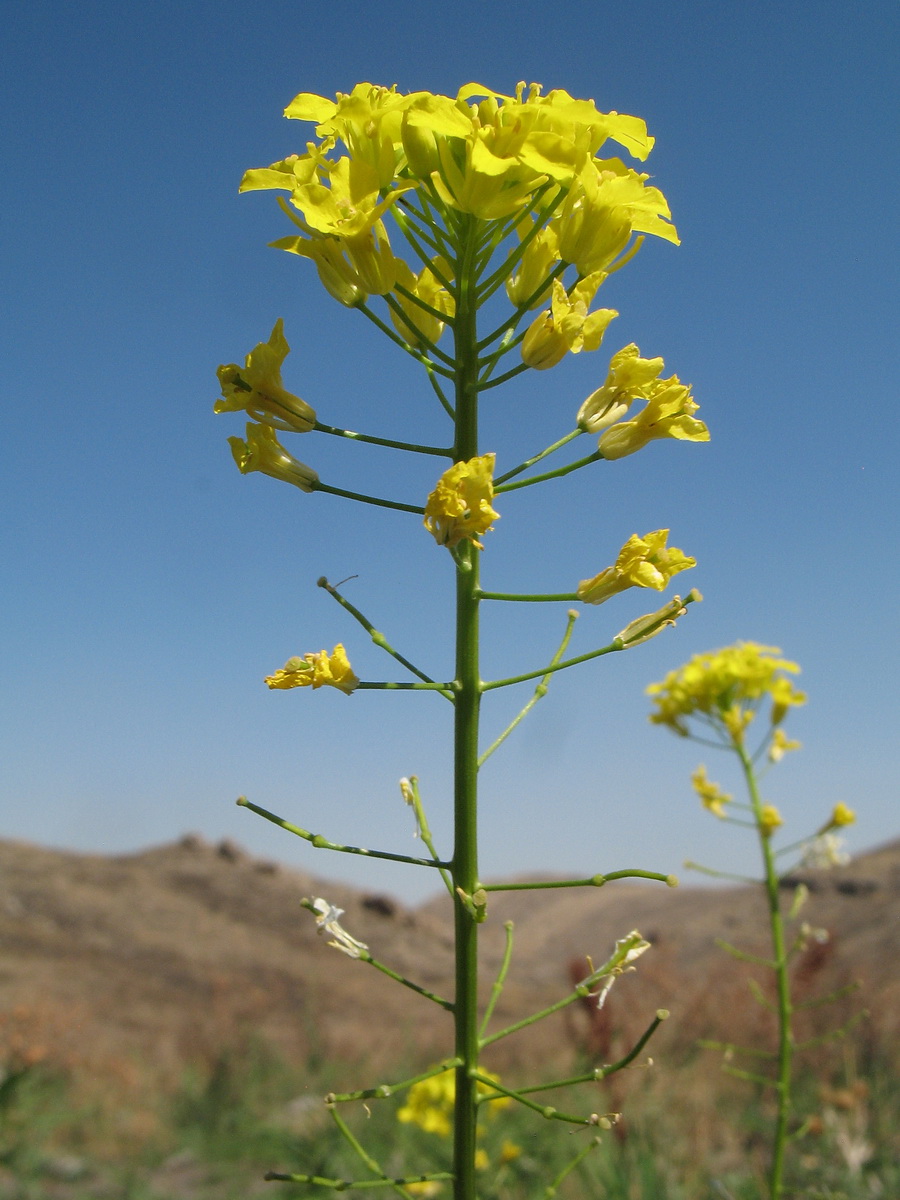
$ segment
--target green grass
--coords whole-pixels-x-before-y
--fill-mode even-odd
[[[334,1127],[321,1097],[350,1073],[312,1062],[302,1072],[284,1065],[262,1045],[251,1043],[192,1068],[176,1087],[140,1095],[140,1108],[130,1126],[121,1096],[85,1093],[83,1084],[41,1064],[12,1070],[0,1081],[0,1199],[5,1200],[243,1200],[256,1195],[279,1197],[331,1196],[325,1188],[261,1180],[268,1169],[354,1179],[365,1177],[365,1169]],[[627,1137],[602,1131],[600,1143],[559,1188],[560,1198],[600,1197],[621,1200],[759,1200],[771,1109],[765,1097],[720,1075],[713,1060],[700,1058],[678,1071],[644,1072],[627,1107]],[[868,1200],[900,1196],[897,1136],[900,1088],[891,1073],[874,1065],[863,1074],[848,1061],[825,1094],[809,1075],[798,1080],[799,1110],[812,1114],[812,1130],[792,1146],[789,1196],[811,1200]],[[549,1121],[516,1107],[487,1123],[483,1142],[490,1164],[481,1174],[481,1200],[536,1200],[591,1137],[590,1131]],[[449,1145],[444,1139],[396,1121],[397,1099],[341,1106],[351,1128],[389,1175],[440,1170],[449,1167]],[[553,1097],[560,1108],[608,1107],[607,1098],[601,1094]],[[504,1162],[503,1143],[514,1143],[519,1153]],[[395,1194],[381,1189],[375,1197]]]

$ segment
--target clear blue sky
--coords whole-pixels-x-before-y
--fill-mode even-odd
[[[686,855],[736,870],[752,866],[752,848],[700,810],[687,779],[703,753],[648,724],[644,687],[694,653],[746,638],[777,645],[801,663],[810,702],[788,725],[805,746],[767,779],[766,792],[800,837],[842,800],[860,811],[849,844],[858,850],[900,834],[896,779],[897,435],[897,10],[893,3],[589,3],[305,5],[267,0],[144,4],[12,2],[5,18],[2,383],[4,403],[1,835],[83,850],[126,852],[195,830],[322,873],[415,898],[433,886],[432,876],[317,852],[232,804],[238,793],[337,840],[416,852],[397,779],[418,772],[435,830],[449,851],[449,707],[436,695],[269,693],[261,679],[291,655],[344,642],[363,678],[400,677],[314,581],[357,575],[346,594],[408,654],[442,677],[451,671],[450,561],[412,518],[237,474],[225,439],[241,422],[212,412],[218,363],[237,361],[283,317],[292,348],[284,379],[329,422],[388,436],[441,436],[441,413],[412,364],[320,289],[310,265],[265,246],[289,231],[270,193],[237,196],[241,173],[302,149],[307,127],[280,117],[299,90],[331,95],[362,80],[451,93],[471,79],[505,92],[527,79],[645,118],[658,143],[647,165],[670,202],[683,246],[653,243],[605,286],[602,303],[621,310],[602,350],[490,394],[483,444],[511,461],[570,430],[579,402],[604,378],[610,353],[632,340],[692,385],[713,438],[708,445],[657,443],[631,458],[505,498],[485,566],[488,587],[563,591],[608,564],[629,534],[663,527],[700,565],[682,580],[705,594],[677,629],[640,648],[567,673],[483,773],[483,873],[678,868]],[[297,450],[329,482],[421,503],[435,470],[313,434]],[[536,669],[553,650],[563,614],[486,612],[486,675]],[[632,591],[580,617],[574,651],[597,647],[657,598]],[[525,692],[486,704],[486,734],[501,728]],[[713,779],[736,784],[726,760],[705,758]]]

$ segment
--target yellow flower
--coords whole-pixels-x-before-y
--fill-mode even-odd
[[[646,533],[643,538],[633,534],[621,549],[614,566],[609,567],[591,579],[581,580],[577,590],[578,598],[588,604],[600,604],[612,596],[632,586],[647,587],[662,591],[676,573],[696,565],[696,560],[685,556],[681,550],[666,546],[669,529]]]
[[[258,471],[271,477],[290,483],[308,493],[314,491],[319,479],[317,472],[294,458],[280,444],[271,426],[264,424],[255,424],[251,422],[246,425],[246,441],[234,436],[228,439],[235,460],[242,474]]]
[[[393,255],[384,223],[379,219],[373,226],[362,233],[344,239],[349,257],[357,273],[363,290],[369,294],[384,295],[391,291],[395,285],[399,260]]]
[[[334,101],[309,93],[301,93],[283,110],[287,118],[317,122],[316,133],[321,137],[341,138],[355,160],[365,163],[371,170],[379,188],[387,188],[394,178],[402,148],[400,133],[403,114],[422,92],[403,96],[393,89],[361,82],[348,94],[339,93]]]
[[[582,349],[590,351],[598,348],[608,325],[618,314],[616,310],[601,309],[589,314],[589,306],[605,276],[605,272],[597,272],[581,280],[568,293],[560,280],[553,281],[551,309],[540,314],[528,329],[521,345],[521,356],[526,365],[539,370],[547,369],[559,363],[568,352],[579,353]]]
[[[743,744],[744,734],[747,728],[755,717],[754,711],[743,708],[736,703],[720,713],[722,723],[735,745]]]
[[[551,294],[552,286],[548,281],[551,272],[559,261],[558,238],[554,230],[545,226],[531,236],[516,270],[506,281],[506,291],[511,303],[518,307],[525,305],[530,309],[545,303]],[[521,241],[532,232],[534,223],[529,219],[518,226],[518,231]]]
[[[476,1170],[484,1170],[488,1168],[490,1164],[489,1156],[482,1146],[476,1149],[474,1157],[474,1165]]]
[[[264,680],[270,689],[288,690],[297,687],[310,686],[315,689],[325,686],[333,686],[348,695],[359,685],[359,680],[352,670],[343,645],[337,643],[330,655],[326,650],[290,658],[283,667]]]
[[[804,704],[807,698],[805,693],[795,690],[789,678],[780,677],[770,690],[772,701],[772,709],[770,719],[773,726],[779,725],[784,719],[790,707]]]
[[[433,493],[429,495],[425,510],[424,524],[439,544],[452,548],[466,538],[480,549],[484,548],[476,537],[490,530],[494,521],[500,517],[491,506],[493,498],[492,475],[496,456],[492,453],[456,464],[443,473]]]
[[[646,387],[647,404],[636,417],[626,422],[613,425],[602,433],[598,445],[604,459],[617,459],[634,453],[652,440],[667,437],[692,441],[709,441],[709,433],[705,424],[692,416],[699,408],[690,393],[690,386],[681,384],[676,375],[666,380],[655,380]]]
[[[291,204],[302,213],[304,224],[315,233],[345,238],[368,233],[403,193],[415,185],[411,182],[400,182],[383,197],[379,191],[377,173],[359,160],[343,157],[327,164],[327,171],[322,171],[307,182],[298,184],[291,192]]]
[[[653,699],[657,709],[650,716],[651,722],[667,725],[682,736],[689,736],[688,718],[699,714],[738,743],[764,697],[783,693],[784,672],[794,674],[800,670],[797,664],[781,658],[779,649],[750,642],[695,656],[676,671],[670,672],[662,682],[650,685],[646,691]],[[800,693],[793,693],[796,703],[801,703]]]
[[[288,236],[276,240],[268,245],[312,260],[315,264],[320,281],[331,296],[347,307],[354,307],[366,301],[367,295],[361,286],[361,281],[355,269],[346,257],[346,247],[341,239],[330,237],[307,238],[298,236]]]
[[[724,818],[725,814],[724,806],[732,800],[733,796],[722,792],[718,784],[712,782],[708,779],[705,766],[701,765],[691,775],[692,784],[703,805],[718,818]]]
[[[856,819],[856,812],[842,803],[838,803],[834,808],[830,820],[825,828],[826,830],[843,827],[855,823]]]
[[[397,1112],[397,1118],[401,1123],[414,1124],[428,1132],[447,1137],[452,1133],[452,1120],[455,1098],[455,1070],[449,1069],[411,1085],[406,1102]],[[486,1105],[488,1116],[502,1108],[508,1107],[511,1102],[508,1097],[502,1097]],[[476,1089],[481,1096],[498,1095],[488,1084],[478,1080]],[[490,1079],[499,1081],[499,1077],[485,1072]]]
[[[443,332],[444,322],[423,307],[424,304],[448,317],[452,317],[455,310],[455,301],[448,291],[439,282],[431,268],[425,266],[417,277],[403,260],[397,260],[396,286],[402,287],[422,303],[417,303],[399,292],[394,295],[403,314],[402,318],[391,307],[390,315],[394,325],[401,337],[410,345],[436,344]],[[443,278],[447,279],[450,273],[448,265],[441,259],[435,259],[433,266]]]
[[[283,333],[283,321],[278,319],[267,343],[259,343],[246,357],[244,367],[233,364],[218,367],[217,373],[223,396],[213,407],[216,413],[245,410],[250,416],[279,428],[305,433],[315,426],[316,412],[305,402],[284,389],[281,377],[281,367],[290,349]]]
[[[654,234],[677,244],[679,240],[675,228],[669,223],[670,211],[664,196],[657,188],[644,186],[649,177],[624,166],[618,159],[604,161],[592,160],[586,163],[567,195],[559,214],[552,222],[559,235],[560,256],[563,261],[575,264],[580,274],[586,275],[598,270],[608,270],[630,240],[633,231]]]
[[[779,762],[787,752],[801,748],[801,743],[796,740],[788,739],[782,728],[776,728],[774,731],[771,744],[768,751],[768,758],[773,763]]]
[[[436,192],[445,205],[473,215],[481,220],[500,220],[512,216],[526,206],[533,192],[545,181],[545,177],[519,162],[515,156],[503,153],[485,129],[473,128],[457,154],[448,140],[440,139],[436,142],[440,166],[432,175],[432,181]]]
[[[500,1162],[505,1164],[513,1161],[522,1155],[522,1147],[506,1138],[502,1143],[500,1151]]]
[[[783,825],[783,819],[775,806],[771,805],[763,805],[758,820],[758,826],[763,837],[768,838],[773,834],[775,830]]]
[[[664,365],[663,358],[641,359],[639,349],[633,342],[613,356],[606,382],[585,400],[578,413],[577,422],[580,428],[589,433],[598,433],[623,417],[635,399],[649,399],[650,387],[658,377]]]

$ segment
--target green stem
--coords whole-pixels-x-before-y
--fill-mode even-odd
[[[317,481],[312,490],[340,496],[376,506],[388,508],[420,515],[424,515],[424,507],[416,506],[374,497],[333,486]]]
[[[506,472],[494,480],[495,487],[514,477],[551,454],[579,436],[585,431],[577,428],[535,455],[519,464],[514,468]]]
[[[408,1200],[412,1200],[412,1193],[406,1191],[402,1185],[390,1178],[377,1161],[368,1154],[360,1143],[351,1132],[345,1121],[341,1118],[336,1109],[331,1108],[331,1114],[334,1121],[342,1135],[367,1168],[388,1186],[392,1186],[399,1194]]]
[[[449,379],[454,378],[454,372],[448,367],[435,363],[422,352],[410,346],[369,308],[365,303],[356,306],[357,310],[361,312],[392,341],[407,353],[425,366]]]
[[[551,662],[549,671],[544,676],[536,688],[532,697],[508,726],[480,756],[477,763],[480,768],[547,692],[552,673],[552,668],[559,662],[569,643],[574,626],[575,620],[579,617],[577,611],[570,610],[566,629],[562,641]]]
[[[764,865],[764,888],[768,907],[776,984],[778,1025],[777,1113],[769,1178],[770,1200],[778,1200],[783,1192],[784,1163],[791,1103],[791,1077],[794,1042],[792,1028],[792,1008],[778,876],[770,839],[764,830],[762,819],[763,806],[752,762],[743,745],[736,745],[735,749],[740,761],[758,825],[760,846]]]
[[[431,1000],[449,1012],[454,1012],[454,1004],[393,970],[379,960],[374,959],[368,951],[362,951],[359,955],[359,960],[368,963],[381,973],[420,995]]]
[[[453,682],[443,682],[431,683],[421,682],[417,683],[398,681],[360,681],[354,690],[398,690],[437,691],[443,693],[452,693],[455,686]]]
[[[504,925],[506,940],[504,954],[498,974],[492,986],[491,994],[480,1027],[479,1036],[483,1038],[497,1002],[502,992],[506,977],[511,961],[513,941],[513,921],[507,921]]]
[[[599,874],[588,878],[553,881],[543,881],[497,884],[479,884],[482,891],[491,892],[579,887],[588,886],[600,887],[610,881],[628,878],[639,878],[663,882],[672,887],[677,886],[678,880],[674,875],[668,875],[637,869],[625,869],[605,874]]]
[[[708,867],[690,860],[686,860],[683,865],[685,869],[694,871],[712,877],[726,879],[737,882],[757,885],[760,881],[756,878],[735,874]]]
[[[529,594],[503,593],[479,591],[478,598],[482,600],[494,600],[512,602],[578,602],[580,598],[577,593],[545,594]]]
[[[520,364],[494,379],[488,380],[485,375],[478,385],[480,391],[485,391],[498,386],[524,372],[533,369],[524,363]],[[515,341],[504,347],[504,352],[517,344]]]
[[[435,372],[426,364],[425,369],[430,383],[439,401],[444,409],[451,418],[455,420],[455,412],[453,406],[447,399],[437,379]]]
[[[262,1177],[266,1181],[281,1181],[312,1184],[340,1191],[355,1189],[367,1189],[385,1187],[401,1188],[407,1185],[435,1181],[442,1181],[452,1179],[452,1174],[444,1172],[397,1178],[388,1177],[371,1180],[355,1181],[300,1174],[285,1174],[274,1172],[268,1172]],[[410,1195],[406,1192],[402,1192],[403,1196]]]
[[[555,1013],[570,1005],[585,996],[590,994],[587,986],[580,987],[553,1004],[495,1033],[482,1038],[481,1043],[482,1048],[494,1043]]]
[[[629,1066],[638,1056],[663,1021],[669,1018],[668,1010],[660,1009],[639,1039],[628,1053],[615,1063],[597,1068],[585,1074],[518,1089],[519,1094],[523,1095],[591,1082],[599,1081]]]
[[[394,286],[397,293],[414,304],[424,312],[433,317],[448,327],[452,327],[453,319],[444,312],[429,304],[414,293],[398,283]],[[449,356],[444,355],[444,360],[452,364],[453,360]],[[402,307],[397,314],[405,318]]]
[[[544,1193],[544,1200],[552,1200],[557,1194],[559,1188],[571,1172],[578,1167],[587,1156],[600,1145],[600,1137],[595,1137],[572,1158],[546,1189]]]
[[[316,431],[361,442],[428,455],[448,457],[452,454],[449,448],[441,448],[377,437],[335,427],[316,421],[314,427]]]
[[[413,808],[419,836],[429,851],[435,863],[440,864],[441,860],[436,850],[421,798],[417,776],[411,776],[408,781],[409,789],[409,802]],[[455,899],[455,893],[452,879],[447,870],[441,865],[440,872],[451,900]]]
[[[549,480],[563,477],[590,464],[603,459],[602,453],[598,450],[589,455],[566,466],[551,471],[514,482],[499,485],[494,487],[494,493],[498,494],[526,487]]]
[[[412,349],[424,354],[430,359],[438,359],[448,367],[452,367],[453,359],[434,343],[419,332],[415,345],[411,345]],[[409,318],[397,299],[391,294],[386,294],[384,299],[389,309],[405,324],[409,324]],[[446,322],[446,317],[428,306],[424,306],[442,322]],[[410,347],[410,343],[404,341],[404,345]],[[404,288],[404,294],[412,296],[412,293],[406,293]]]
[[[329,1093],[325,1098],[325,1103],[329,1105],[347,1102],[374,1099],[385,1099],[418,1083],[434,1077],[460,1065],[459,1061],[455,1059],[449,1059],[415,1076],[396,1083],[379,1085],[374,1087],[347,1093]]]
[[[436,868],[448,868],[450,863],[387,852],[383,852],[335,843],[292,824],[263,808],[252,803],[245,797],[239,797],[236,802],[237,806],[246,807],[269,821],[309,842],[313,847],[350,854]]]
[[[553,1106],[545,1106],[526,1099],[521,1092],[503,1086],[489,1076],[475,1072],[473,1076],[475,1080],[491,1087],[496,1095],[482,1095],[479,1099],[479,1103],[487,1103],[502,1097],[510,1098],[537,1113],[546,1119],[585,1126],[600,1124],[596,1114],[591,1114],[587,1117],[561,1112]]]
[[[556,671],[565,669],[604,655],[620,651],[626,648],[624,644],[618,641],[614,642],[597,650],[560,662],[554,666],[546,667],[517,676],[488,682],[482,684],[482,691],[484,692],[530,680]]]
[[[451,871],[456,897],[454,906],[456,1002],[455,1013],[455,1053],[461,1063],[457,1069],[454,1114],[454,1200],[476,1200],[477,1191],[475,1167],[477,1110],[476,1084],[472,1074],[477,1069],[479,1052],[477,999],[478,925],[463,900],[476,890],[478,874],[477,859],[477,769],[481,684],[479,670],[479,551],[468,542],[456,558],[456,694],[454,734],[454,853]],[[478,410],[477,299],[473,260],[477,227],[474,218],[461,216],[460,254],[455,289],[456,311],[454,329],[456,367],[455,390],[456,434],[454,461],[466,461],[478,455]]]

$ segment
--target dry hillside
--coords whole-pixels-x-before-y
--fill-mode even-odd
[[[126,856],[83,855],[0,841],[0,1056],[11,1048],[55,1058],[85,1070],[126,1062],[132,1070],[176,1071],[191,1057],[254,1032],[298,1062],[314,1051],[347,1059],[445,1055],[449,1049],[450,1020],[444,1011],[325,945],[299,899],[322,894],[347,910],[344,924],[385,963],[442,995],[452,994],[449,902],[437,900],[413,911],[385,896],[360,893],[287,868],[254,859],[229,842],[214,846],[190,835],[177,843]],[[577,1005],[552,1021],[504,1042],[496,1061],[561,1054],[577,1044],[601,1056],[623,1044],[619,1035],[640,1031],[660,1005],[673,1013],[654,1044],[654,1052],[679,1056],[697,1037],[750,1038],[769,1017],[748,998],[746,971],[714,945],[721,937],[751,952],[765,954],[764,915],[756,889],[614,884],[601,888],[493,894],[483,935],[486,982],[500,961],[506,919],[515,922],[515,954],[496,1022],[508,1024],[565,993],[576,960],[588,954],[601,963],[617,938],[636,927],[654,943],[635,972],[617,983],[602,1021]],[[811,1009],[810,1033],[865,1006],[871,1016],[853,1031],[863,1051],[885,1052],[899,1045],[898,919],[900,915],[900,842],[894,842],[834,871],[804,873],[811,894],[802,917],[832,935],[826,946],[814,942],[798,960],[798,987],[810,996],[860,979],[861,992],[834,1009]]]

